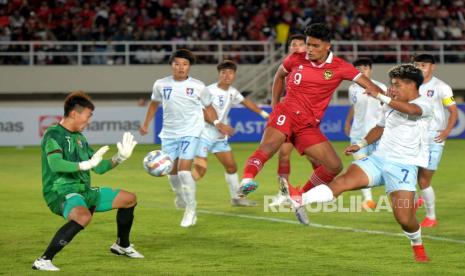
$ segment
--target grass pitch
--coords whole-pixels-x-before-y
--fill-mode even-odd
[[[141,261],[113,255],[108,251],[116,236],[115,211],[95,214],[89,227],[76,236],[72,243],[55,257],[54,264],[67,274],[92,275],[115,274],[119,275],[198,274],[296,275],[311,274],[321,275],[402,274],[416,275],[427,274],[462,274],[465,270],[465,224],[464,215],[465,173],[463,169],[464,141],[452,140],[447,143],[440,167],[433,180],[439,224],[436,228],[423,230],[425,248],[433,261],[426,264],[414,263],[408,239],[401,235],[401,230],[390,212],[313,212],[309,214],[312,224],[309,228],[295,223],[293,212],[265,212],[264,196],[277,194],[276,158],[271,159],[257,178],[260,188],[249,197],[259,202],[259,208],[239,208],[230,206],[228,190],[221,165],[210,155],[207,176],[198,183],[198,220],[196,226],[186,229],[179,227],[183,212],[174,208],[173,196],[166,178],[151,177],[142,170],[141,161],[145,153],[160,146],[138,145],[132,158],[119,167],[103,176],[93,174],[93,186],[119,187],[136,193],[139,200],[130,242],[147,257]],[[49,212],[42,198],[41,186],[40,149],[36,147],[19,148],[0,148],[0,274],[26,275],[34,273],[31,269],[32,261],[43,252],[51,238],[65,220]],[[311,171],[310,164],[293,152],[291,183],[303,184]],[[233,150],[241,173],[245,160],[258,144],[233,144]],[[384,194],[384,188],[375,188],[374,193],[375,199]],[[345,143],[333,143],[341,154]],[[424,208],[418,211],[419,219],[424,218]],[[343,157],[346,168],[351,158]],[[113,145],[108,157],[117,150]],[[361,192],[356,191],[344,196],[357,195]]]

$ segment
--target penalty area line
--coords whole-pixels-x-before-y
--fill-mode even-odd
[[[223,212],[212,211],[204,210],[197,210],[198,213],[221,216],[241,218],[249,219],[266,221],[282,223],[300,225],[299,221],[285,219],[266,217],[251,215],[239,214]],[[405,235],[401,233],[395,233],[383,231],[376,230],[362,229],[355,228],[330,225],[319,224],[315,223],[311,223],[307,226],[311,227],[327,229],[347,231],[347,232],[364,233],[369,234],[389,236],[398,237],[404,237]],[[447,242],[459,244],[465,244],[465,240],[454,239],[445,237],[437,236],[425,235],[421,234],[423,239],[427,239]]]

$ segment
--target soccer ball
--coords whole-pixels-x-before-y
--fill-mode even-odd
[[[164,176],[170,173],[173,167],[173,162],[168,155],[163,152],[160,150],[155,150],[148,153],[143,160],[143,166],[146,172],[153,176]]]

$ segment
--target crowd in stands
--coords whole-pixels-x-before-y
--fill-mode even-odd
[[[465,28],[465,6],[463,0],[356,0],[352,1],[340,0],[280,0],[272,1],[238,0],[110,0],[103,1],[84,0],[0,0],[0,41],[87,41],[108,42],[129,41],[175,41],[180,43],[192,40],[209,41],[213,40],[252,41],[274,41],[278,44],[284,44],[291,33],[301,33],[307,24],[315,22],[325,22],[333,28],[335,40],[361,40],[365,41],[394,40],[412,41],[417,40],[463,40]],[[166,56],[172,49],[167,46],[136,46],[130,49],[136,53],[130,57],[132,63],[159,63],[166,62]],[[50,58],[45,54],[34,62],[46,64],[51,63],[55,64],[75,62],[75,60],[66,56],[57,56]],[[6,46],[0,44],[0,52],[28,52],[27,46]],[[0,63],[27,63],[27,57],[12,57],[0,56]],[[82,62],[94,64],[107,63],[111,60],[107,57],[89,56]],[[96,52],[109,51],[109,43],[87,47]],[[113,56],[111,62],[124,63],[124,56]],[[75,51],[75,46],[63,46],[59,51]],[[229,50],[241,50],[249,46],[237,46],[231,45]],[[124,46],[119,45],[110,49],[117,52],[124,51]],[[45,52],[58,50],[45,47]]]

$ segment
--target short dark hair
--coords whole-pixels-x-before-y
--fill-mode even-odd
[[[316,23],[309,25],[305,30],[305,35],[307,36],[316,38],[326,42],[330,42],[332,37],[332,35],[331,31],[325,24],[321,23]]]
[[[423,62],[428,63],[435,64],[435,59],[433,55],[427,54],[418,54],[420,55],[415,55],[413,58],[413,62]]]
[[[293,40],[300,40],[305,42],[306,40],[306,36],[302,34],[294,34],[289,37],[288,42],[287,44],[290,45]]]
[[[68,117],[71,112],[71,111],[76,110],[80,113],[84,108],[88,108],[93,111],[95,108],[94,104],[93,104],[89,95],[82,91],[75,91],[68,94],[64,102],[64,117]]]
[[[372,60],[369,58],[360,58],[358,59],[353,62],[353,66],[355,67],[360,66],[369,66],[371,69],[372,65]]]
[[[173,63],[175,58],[180,58],[187,59],[190,63],[191,65],[195,63],[196,59],[194,55],[190,50],[184,49],[180,49],[174,52],[173,52],[169,60],[169,64],[171,64]]]
[[[389,75],[390,79],[396,78],[404,80],[409,80],[415,82],[417,89],[418,89],[423,82],[424,78],[421,70],[415,67],[411,64],[403,64],[394,67],[389,71]]]
[[[231,69],[235,71],[237,70],[237,65],[234,61],[230,60],[225,60],[223,61],[217,65],[217,68],[218,72],[219,72],[224,69]]]

